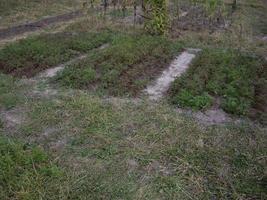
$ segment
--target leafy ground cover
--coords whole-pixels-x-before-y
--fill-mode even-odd
[[[104,31],[100,33],[66,33],[46,34],[38,36],[28,38],[15,43],[9,45],[0,50],[0,72],[10,74],[20,77],[25,76],[30,77],[43,70],[61,63],[81,54],[81,53],[85,53],[109,41],[111,35],[108,31]]]
[[[128,95],[135,96],[170,63],[171,59],[181,51],[181,45],[162,37],[154,37],[142,34],[138,35],[117,34],[110,43],[110,47],[100,51],[96,51],[89,55],[88,59],[83,60],[78,63],[68,67],[60,74],[57,76],[56,81],[60,83],[61,85],[85,89],[92,88],[96,88],[100,91],[108,94],[117,96],[120,95]]]
[[[266,83],[267,79],[266,70],[266,64],[262,59],[230,50],[211,49],[207,49],[202,52],[189,69],[181,78],[176,80],[170,90],[170,98],[172,103],[178,105],[185,107],[191,107],[195,109],[203,109],[211,106],[216,98],[221,98],[221,108],[230,113],[241,115],[248,115],[258,109],[258,112],[264,115],[266,103]]]
[[[32,146],[26,143],[22,143],[15,140],[11,140],[4,137],[0,135],[0,199],[39,199],[41,198],[52,199],[51,196],[57,195],[58,199],[62,193],[64,187],[62,187],[62,180],[64,180],[64,171],[55,164],[49,160],[48,156],[42,149],[35,146]]]

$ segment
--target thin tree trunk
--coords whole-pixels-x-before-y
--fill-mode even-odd
[[[106,18],[107,4],[108,6],[107,0],[104,0],[104,18]]]
[[[136,0],[135,2],[134,0],[134,27],[136,23],[137,9]]]

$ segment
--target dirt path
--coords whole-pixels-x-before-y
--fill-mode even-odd
[[[199,49],[188,49],[182,53],[170,64],[169,68],[164,71],[163,71],[162,75],[158,78],[154,84],[147,87],[144,92],[148,94],[150,99],[153,100],[157,100],[161,98],[167,91],[169,88],[171,84],[176,78],[181,76],[187,69],[192,61],[195,57],[198,52],[202,50]]]
[[[33,32],[38,30],[43,29],[48,26],[54,24],[62,22],[70,21],[71,20],[82,16],[82,12],[80,11],[74,11],[76,12],[72,12],[56,16],[54,16],[42,19],[38,21],[20,25],[12,27],[5,29],[1,29],[0,32],[0,41],[5,39],[14,37],[20,35],[21,35],[27,32]]]

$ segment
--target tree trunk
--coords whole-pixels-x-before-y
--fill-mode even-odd
[[[134,1],[134,26],[136,23],[137,9],[136,1]]]

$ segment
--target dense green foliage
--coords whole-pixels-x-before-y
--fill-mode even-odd
[[[176,80],[171,89],[171,101],[175,104],[186,107],[191,107],[199,109],[205,108],[211,104],[212,100],[212,96],[221,98],[221,107],[228,112],[240,115],[244,115],[248,114],[250,110],[256,103],[257,95],[265,95],[255,93],[256,88],[265,84],[266,80],[266,74],[264,74],[264,67],[258,58],[254,58],[250,56],[233,51],[227,50],[223,50],[205,49],[194,62],[188,71],[181,78]]]

